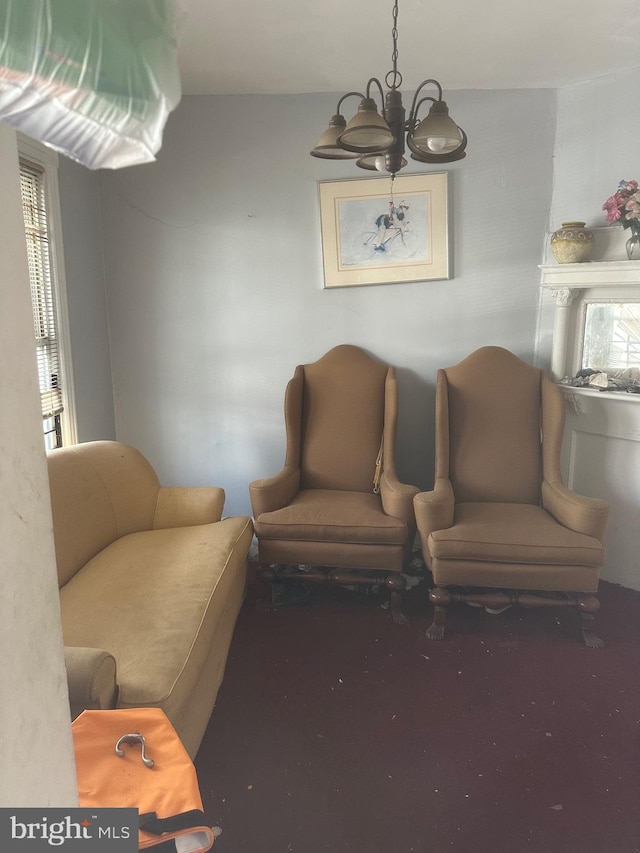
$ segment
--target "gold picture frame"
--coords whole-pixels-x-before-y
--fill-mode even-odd
[[[445,279],[450,278],[448,209],[448,172],[397,176],[392,183],[389,178],[330,181],[318,182],[320,207],[324,277],[324,288],[380,284],[388,284]]]

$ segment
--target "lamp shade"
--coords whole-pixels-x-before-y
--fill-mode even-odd
[[[417,155],[423,153],[430,156],[451,154],[463,144],[465,137],[461,130],[450,117],[446,102],[440,100],[435,102],[432,106],[427,117],[421,121],[415,129],[409,133],[408,142],[410,149]]]
[[[393,145],[395,138],[385,119],[379,114],[374,100],[370,98],[364,98],[359,105],[357,114],[350,120],[345,129],[338,137],[338,145],[346,150],[360,154],[379,153],[384,151]]]
[[[309,153],[314,157],[339,160],[356,158],[359,155],[338,146],[337,141],[339,135],[343,132],[346,127],[346,122],[344,118],[341,114],[335,114],[331,119],[328,127],[321,136],[316,145]]]

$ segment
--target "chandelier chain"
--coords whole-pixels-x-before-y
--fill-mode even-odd
[[[386,75],[385,80],[386,84],[392,89],[398,89],[402,82],[402,74],[397,70],[398,50],[398,31],[397,27],[398,11],[398,0],[395,0],[392,15],[393,19],[392,36],[393,47],[392,54],[392,70]]]

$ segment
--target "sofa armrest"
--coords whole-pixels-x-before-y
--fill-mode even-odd
[[[223,489],[218,487],[160,487],[157,499],[153,522],[153,529],[158,529],[191,526],[216,522],[221,520],[225,499],[225,493]]]
[[[256,520],[264,512],[274,511],[287,505],[298,492],[300,485],[300,472],[297,467],[285,466],[273,477],[252,481],[249,487],[253,516]]]
[[[452,484],[448,478],[437,478],[433,490],[419,493],[414,498],[413,502],[417,526],[422,546],[423,558],[428,565],[430,557],[427,544],[430,533],[434,531],[448,528],[452,526],[454,518],[455,499]]]
[[[85,709],[101,710],[114,708],[117,700],[116,661],[112,654],[102,649],[66,646],[64,650],[71,712],[73,719]]]
[[[572,530],[594,537],[602,543],[604,537],[609,511],[609,504],[603,500],[578,494],[559,481],[555,482],[544,480],[542,484],[542,505],[557,521]]]

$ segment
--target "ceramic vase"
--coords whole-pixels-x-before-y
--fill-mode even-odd
[[[593,233],[585,227],[585,222],[564,222],[561,227],[551,235],[551,246],[553,254],[557,263],[579,263],[589,259],[593,249]]]

